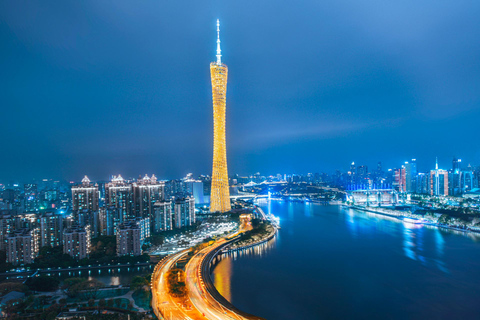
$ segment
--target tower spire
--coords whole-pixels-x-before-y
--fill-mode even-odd
[[[221,65],[221,57],[220,40],[220,35],[219,37],[220,31],[220,23],[218,18],[217,21],[217,48],[216,53],[217,61],[217,65]]]

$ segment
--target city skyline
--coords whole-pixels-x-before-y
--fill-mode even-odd
[[[228,158],[242,160],[229,162],[231,172],[329,172],[346,167],[352,161],[371,164],[382,161],[386,167],[393,167],[404,159],[438,159],[444,167],[454,155],[469,160],[471,164],[480,163],[479,141],[474,138],[480,111],[478,105],[478,46],[474,45],[480,29],[474,13],[479,4],[466,6],[444,3],[430,13],[431,3],[406,3],[380,6],[377,11],[358,9],[354,2],[345,1],[330,7],[312,2],[273,10],[267,2],[252,12],[240,6],[217,3],[192,4],[194,10],[183,12],[177,4],[146,3],[137,7],[122,1],[112,4],[112,11],[88,2],[78,11],[78,4],[66,3],[60,8],[32,4],[20,10],[21,2],[2,4],[0,12],[0,36],[3,45],[0,102],[4,107],[1,178],[6,180],[51,177],[68,180],[85,175],[104,177],[117,172],[134,177],[140,172],[153,172],[168,178],[182,176],[189,172],[208,173],[211,167],[212,123],[207,62],[214,53],[213,21],[221,17],[228,42],[222,49],[229,55],[229,66],[236,72],[231,75],[228,97],[230,104],[227,134],[229,141]]]

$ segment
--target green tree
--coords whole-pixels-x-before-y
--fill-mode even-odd
[[[53,291],[57,290],[60,282],[58,279],[50,276],[45,276],[41,276],[28,278],[26,282],[24,283],[31,289],[29,290],[45,292]]]
[[[148,285],[148,281],[143,277],[139,276],[135,276],[132,280],[130,284],[130,289],[134,291],[135,291],[142,288],[144,286]]]

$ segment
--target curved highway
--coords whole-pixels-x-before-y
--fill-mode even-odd
[[[175,267],[176,262],[184,257],[190,250],[190,248],[166,257],[157,264],[152,275],[151,285],[152,289],[152,307],[158,319],[221,320],[225,319],[246,320],[263,320],[265,319],[241,311],[236,308],[219,293],[213,284],[210,275],[210,268],[212,260],[228,245],[238,240],[238,236],[229,240],[221,239],[212,245],[201,250],[190,259],[185,268],[187,292],[188,292],[188,298],[186,302],[182,303],[180,299],[172,297],[168,292],[166,277],[167,272]]]
[[[214,257],[226,246],[239,239],[235,238],[228,241],[223,239],[211,246],[204,249],[199,252],[190,260],[186,266],[187,283],[187,287],[192,304],[208,319],[236,319],[241,320],[245,319],[254,320],[264,320],[263,318],[257,317],[241,311],[236,308],[221,295],[214,286],[210,277],[210,264]]]

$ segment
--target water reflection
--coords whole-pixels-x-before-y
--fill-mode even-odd
[[[221,295],[226,299],[231,302],[232,301],[231,296],[231,285],[232,267],[232,263],[231,259],[225,259],[220,263],[218,264],[216,268],[218,272],[214,273],[213,281],[216,288]]]
[[[232,302],[231,286],[232,270],[232,262],[242,257],[256,257],[260,258],[264,256],[274,249],[278,237],[276,236],[268,241],[253,247],[224,253],[220,256],[221,260],[214,268],[213,277],[213,282],[215,287],[222,296],[229,301]]]

